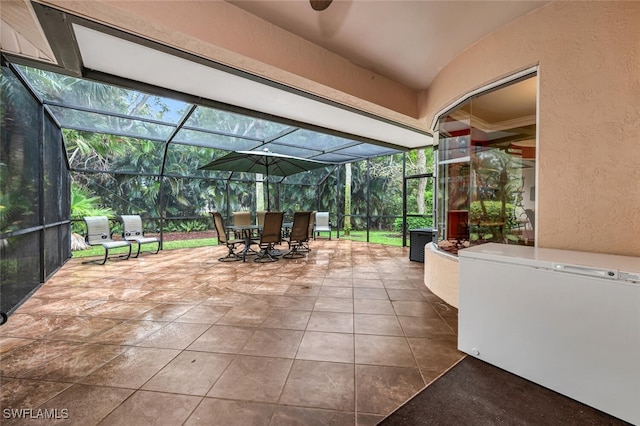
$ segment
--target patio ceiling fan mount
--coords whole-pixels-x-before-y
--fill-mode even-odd
[[[328,8],[330,4],[331,4],[333,0],[310,0],[311,7],[316,11],[322,11]]]

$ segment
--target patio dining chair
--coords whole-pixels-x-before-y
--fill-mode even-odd
[[[314,240],[316,235],[320,236],[319,235],[320,232],[329,232],[329,239],[331,239],[331,224],[329,216],[329,212],[316,212],[315,220],[314,233]]]
[[[117,241],[112,239],[112,232],[110,228],[109,219],[105,216],[89,216],[83,218],[87,228],[87,233],[85,239],[87,243],[92,246],[102,246],[105,250],[105,255],[101,262],[98,260],[91,260],[83,262],[85,264],[92,263],[105,264],[109,256],[109,250],[122,247],[128,247],[128,253],[115,256],[112,256],[126,260],[131,256],[131,245],[129,241],[125,240]]]
[[[310,218],[308,226],[308,236],[307,241],[303,243],[303,245],[299,250],[299,251],[310,252],[311,250],[310,246],[309,245],[309,241],[313,238],[315,238],[314,231],[316,216],[317,210],[316,212],[315,210],[310,212]]]
[[[282,257],[290,259],[306,257],[304,253],[305,250],[305,245],[309,239],[309,225],[311,214],[310,210],[303,212],[295,212],[294,215],[293,222],[289,236],[286,240],[290,251]]]
[[[531,209],[526,209],[525,212],[527,219],[530,225],[532,230],[535,230],[535,211]]]
[[[258,211],[257,210],[256,215],[257,225],[261,227],[264,225],[264,217],[266,213],[266,211],[262,210]]]
[[[157,254],[160,249],[160,239],[156,237],[145,237],[143,229],[141,215],[122,215],[120,216],[123,226],[123,234],[122,232],[123,239],[137,244],[137,251],[134,258],[137,258],[141,252],[141,246],[144,244],[157,244],[156,250],[148,252],[150,253]]]
[[[264,224],[260,234],[259,246],[261,250],[254,261],[257,262],[273,262],[279,260],[275,254],[274,256],[275,245],[281,243],[282,239],[282,228],[284,212],[266,212]]]
[[[239,261],[243,259],[243,257],[239,255],[235,251],[238,245],[244,244],[244,239],[230,239],[223,221],[222,215],[218,212],[211,212],[212,216],[213,216],[214,224],[218,238],[218,243],[226,245],[229,253],[225,256],[218,259],[220,261]]]
[[[233,225],[240,226],[247,226],[252,225],[251,216],[251,211],[237,211],[232,213]],[[235,231],[235,238],[239,238],[243,236],[241,231]]]

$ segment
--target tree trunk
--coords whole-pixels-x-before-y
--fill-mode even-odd
[[[427,182],[427,178],[420,178],[419,181],[417,191],[417,205],[419,215],[424,215],[425,211],[425,197]],[[426,163],[426,158],[425,149],[417,150],[417,174],[426,174],[427,170]]]
[[[256,211],[260,211],[265,210],[265,195],[264,190],[263,175],[258,173],[256,176]]]
[[[84,237],[76,233],[72,233],[71,238],[71,249],[72,251],[83,250],[90,248],[90,246],[85,242]]]
[[[351,164],[345,164],[345,196],[344,219],[344,227],[343,231],[345,235],[350,235],[351,225],[350,217],[351,205],[351,187],[352,181]]]

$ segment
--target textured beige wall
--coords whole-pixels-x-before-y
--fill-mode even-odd
[[[555,2],[529,14],[475,44],[444,68],[427,91],[421,95],[421,117],[429,126],[438,111],[471,90],[539,63],[539,134],[537,222],[538,232],[537,245],[544,247],[640,256],[640,2]]]
[[[39,0],[51,6],[161,43],[304,91],[417,128],[422,128],[423,124],[417,118],[417,93],[395,82],[352,63],[345,59],[256,17],[243,10],[223,1],[173,0],[168,1],[148,0],[87,1],[79,0]]]
[[[433,248],[432,243],[429,243],[425,246],[424,255],[425,266],[424,271],[424,281],[427,288],[450,305],[456,308],[459,308],[459,265],[457,257],[450,255]]]

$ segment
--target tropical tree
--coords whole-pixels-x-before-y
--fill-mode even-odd
[[[475,211],[470,221],[478,224],[482,222],[502,224],[491,230],[492,234],[484,239],[492,238],[496,241],[501,242],[506,238],[516,240],[517,238],[508,234],[513,224],[514,216],[514,205],[518,200],[521,181],[520,176],[520,169],[514,166],[512,155],[502,149],[488,149],[474,154],[471,158],[474,182],[471,188],[471,205]],[[473,207],[475,203],[478,207]]]
[[[90,189],[81,187],[78,183],[72,182],[71,189],[71,207],[72,231],[71,250],[80,250],[88,248],[88,245],[84,242],[84,238],[80,235],[84,229],[80,221],[86,216],[101,216],[114,217],[115,213],[111,208],[100,205],[100,198],[92,195]]]
[[[390,229],[389,219],[381,216],[400,216],[402,213],[402,155],[394,155],[375,158],[369,161],[369,172],[370,180],[369,184],[370,198],[370,202],[371,226],[380,229]]]

